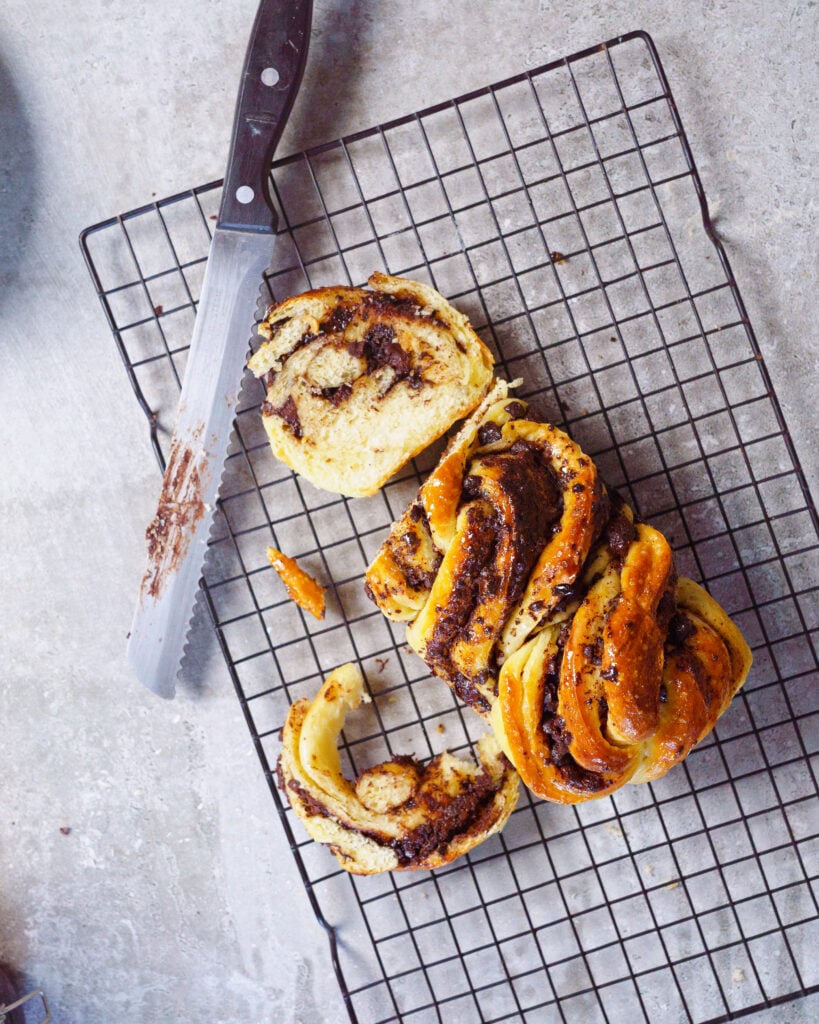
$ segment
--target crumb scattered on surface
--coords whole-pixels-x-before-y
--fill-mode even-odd
[[[286,589],[289,597],[300,607],[318,619],[323,619],[325,615],[325,592],[323,587],[291,558],[272,546],[267,547],[267,558],[271,566],[276,570]]]
[[[667,890],[674,890],[680,886],[680,881],[676,879],[667,883],[664,887]]]
[[[378,666],[378,672],[381,673],[384,671],[389,659],[388,657],[376,657],[375,660]]]
[[[438,723],[437,728],[437,732],[440,733],[444,733],[445,731],[445,725],[442,723]]]
[[[550,258],[553,264],[559,264],[567,261],[569,259],[564,254],[558,251],[554,251],[550,253]]]
[[[62,835],[65,836],[69,835],[71,831],[70,827],[66,825],[62,825],[59,830]]]
[[[164,307],[161,303],[154,306],[154,311],[155,315],[160,316],[164,311]]]
[[[735,983],[739,983],[747,979],[744,970],[738,967],[733,970],[732,975],[732,981]]]

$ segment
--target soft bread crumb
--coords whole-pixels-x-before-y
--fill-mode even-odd
[[[297,295],[271,308],[257,330],[265,340],[248,362],[249,369],[264,382],[266,392],[261,411],[273,454],[319,488],[353,497],[373,495],[409,460],[425,449],[480,402],[493,378],[493,356],[463,315],[427,284],[376,273],[369,280],[370,288],[328,287]]]

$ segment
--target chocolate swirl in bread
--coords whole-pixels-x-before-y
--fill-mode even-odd
[[[444,752],[423,765],[412,757],[397,757],[366,770],[353,783],[342,774],[337,744],[347,713],[357,708],[363,697],[363,679],[357,667],[347,663],[330,674],[314,700],[300,699],[291,706],[283,731],[283,745],[278,764],[279,784],[312,838],[329,846],[344,870],[357,874],[442,866],[470,850],[503,827],[518,799],[518,776],[501,751],[491,732],[477,741],[478,765]]]
[[[389,618],[409,620],[407,641],[465,702],[491,722],[502,748],[535,794],[559,802],[574,802],[609,793],[625,783],[654,779],[684,758],[712,727],[742,683],[750,666],[750,652],[737,628],[707,593],[689,580],[678,581],[670,547],[660,532],[639,521],[619,497],[608,495],[590,458],[555,426],[526,420],[524,403],[508,401],[507,385],[500,381],[463,428],[367,570],[367,591]]]
[[[274,454],[317,486],[354,497],[374,494],[401,466],[443,434],[458,419],[475,408],[492,380],[493,356],[471,328],[468,320],[429,285],[376,273],[369,278],[370,288],[327,287],[295,296],[270,309],[258,330],[265,340],[247,364],[267,388],[262,407],[263,422]]]
[[[459,696],[481,714],[487,715],[495,698],[498,661],[521,644],[540,621],[565,603],[566,596],[603,524],[608,501],[591,460],[558,429],[518,418],[526,412],[523,403],[508,400],[508,384],[499,380],[477,412],[462,428],[404,516],[396,524],[367,573],[368,591],[388,618],[412,620],[407,632],[408,643]]]

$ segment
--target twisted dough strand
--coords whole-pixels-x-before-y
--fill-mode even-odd
[[[405,515],[397,522],[367,573],[368,592],[389,618],[408,621],[407,642],[467,705],[490,721],[503,749],[534,793],[547,799],[571,803],[612,792],[627,782],[655,779],[681,760],[708,733],[746,677],[752,656],[740,633],[719,605],[691,580],[677,580],[671,548],[660,532],[639,521],[621,498],[608,496],[591,459],[557,427],[525,419],[525,403],[508,400],[508,385],[499,381],[457,436]]]

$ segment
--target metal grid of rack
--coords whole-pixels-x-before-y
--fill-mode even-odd
[[[202,587],[216,632],[312,906],[329,934],[334,965],[351,1020],[363,1022],[722,1021],[817,990],[819,803],[816,799],[817,699],[817,519],[724,249],[716,235],[682,124],[652,40],[639,31],[399,120],[276,162],[271,182],[281,221],[268,281],[271,300],[330,283],[362,284],[374,269],[428,281],[465,312],[496,355],[499,373],[525,380],[519,393],[594,455],[602,474],[672,541],[679,571],[703,582],[739,623],[755,652],[748,684],[707,740],[664,779],[577,807],[556,807],[524,795],[505,830],[459,862],[437,871],[353,879],[340,870],[330,852],[310,842],[275,788],[278,731],[291,700],[315,693],[328,670],[350,659],[361,663],[374,702],[347,722],[344,762],[351,773],[393,754],[467,750],[481,726],[405,646],[401,628],[389,624],[362,594],[363,570],[439,453],[433,448],[370,499],[343,499],[315,489],[272,458],[261,426],[259,385],[246,378]],[[94,225],[81,236],[86,260],[162,465],[173,418],[220,189],[218,181]],[[289,602],[264,553],[269,542],[294,556],[328,586],[328,616],[317,623]]]

